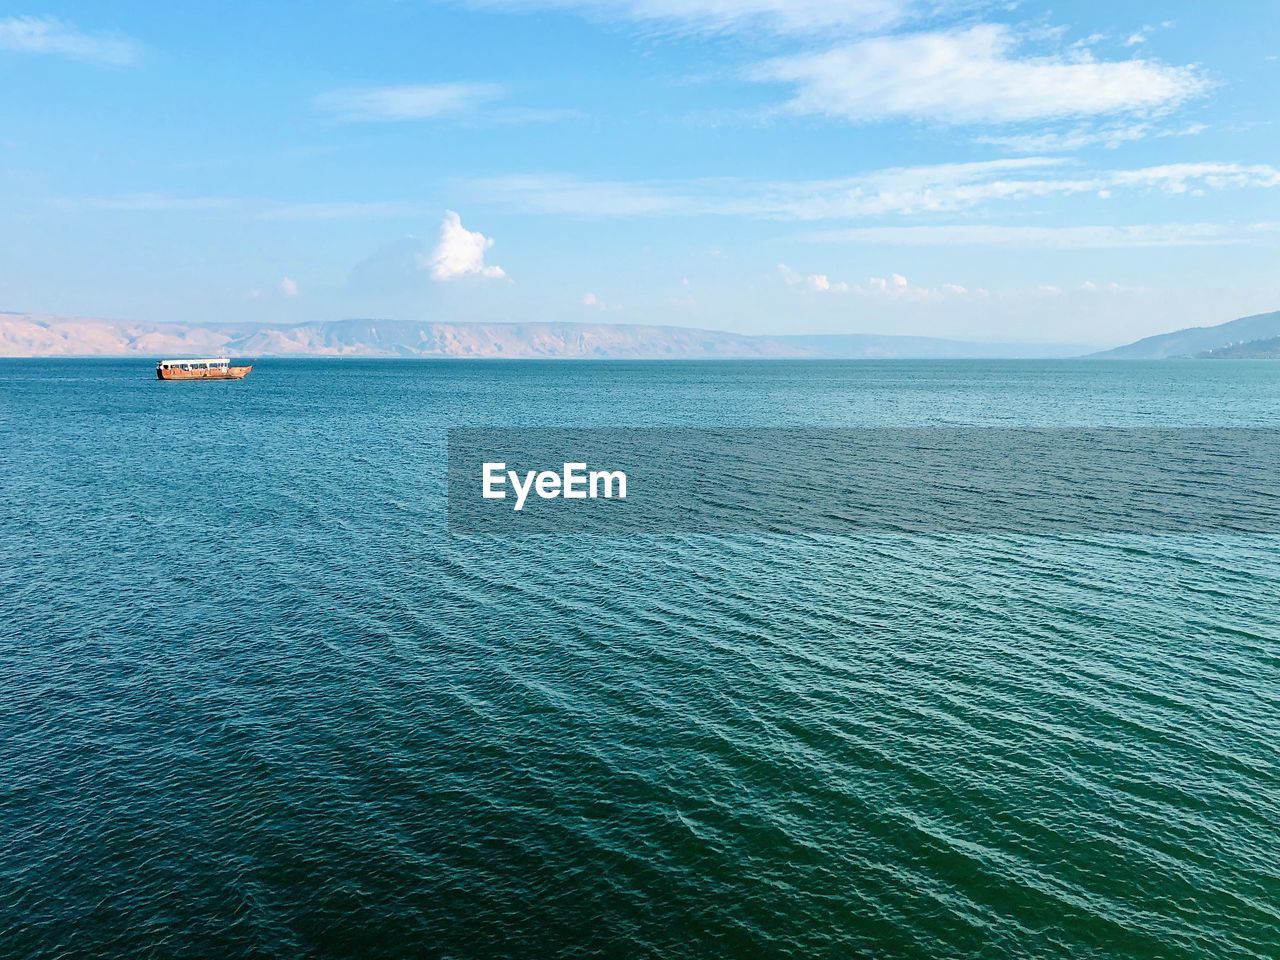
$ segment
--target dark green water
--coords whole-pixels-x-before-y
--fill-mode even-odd
[[[244,383],[158,384],[146,362],[0,360],[0,957],[1280,957],[1280,542],[1276,537],[1126,536],[707,537],[459,539],[444,529],[444,428],[455,425],[536,426],[1280,426],[1280,367],[1259,363],[487,363],[264,361]]]

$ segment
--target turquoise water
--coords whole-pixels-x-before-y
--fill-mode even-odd
[[[1280,366],[1243,362],[533,363],[262,361],[244,383],[159,384],[146,362],[0,361],[0,957],[101,957],[1253,957],[1280,956],[1280,541],[1267,537],[1118,536],[710,537],[460,539],[445,530],[444,429],[449,426],[956,426],[1280,426]]]

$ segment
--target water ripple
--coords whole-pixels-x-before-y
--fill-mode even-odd
[[[0,407],[0,955],[20,957],[776,956],[1275,957],[1280,921],[1280,543],[1266,537],[747,536],[507,541],[451,539],[444,530],[443,428],[464,423],[610,424],[592,396],[636,425],[1274,424],[1280,387],[1264,366],[1128,365],[1018,364],[614,365],[265,362],[235,390],[168,389],[123,363],[4,363]],[[502,400],[517,382],[528,400],[515,411]],[[173,456],[198,439],[200,457]]]

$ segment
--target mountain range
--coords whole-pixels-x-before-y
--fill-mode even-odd
[[[867,334],[817,335],[753,335],[671,326],[564,322],[492,323],[415,322],[384,319],[350,319],[281,325],[241,322],[221,324],[150,323],[79,317],[0,312],[0,357],[72,356],[144,356],[153,358],[211,355],[240,357],[291,356],[626,359],[794,358],[799,359],[881,358],[926,359],[1079,357],[1083,351],[1074,345],[963,341],[928,337]],[[1101,359],[1232,358],[1272,358],[1280,356],[1280,311],[1241,318],[1212,327],[1194,327],[1150,337],[1088,356]]]
[[[1157,359],[1208,356],[1226,358],[1252,355],[1249,350],[1238,349],[1242,346],[1280,336],[1280,310],[1241,318],[1215,326],[1187,328],[1169,333],[1148,337],[1130,344],[1091,355],[1103,359]]]
[[[925,337],[863,334],[753,336],[720,331],[651,325],[584,323],[471,323],[417,322],[382,319],[352,319],[284,325],[233,323],[217,325],[130,322],[92,318],[0,313],[0,356],[124,356],[173,357],[211,355],[240,357],[287,356],[658,359],[742,358],[955,358],[1062,357],[1080,354],[1080,346],[1006,343],[980,343]]]

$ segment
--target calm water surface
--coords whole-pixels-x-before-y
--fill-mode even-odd
[[[1240,362],[533,363],[262,361],[244,383],[157,383],[145,361],[0,361],[0,957],[1067,957],[1280,957],[1280,539],[1169,536],[1011,539],[986,536],[466,540],[444,529],[444,428],[449,426],[752,425],[1280,426],[1280,365]]]

